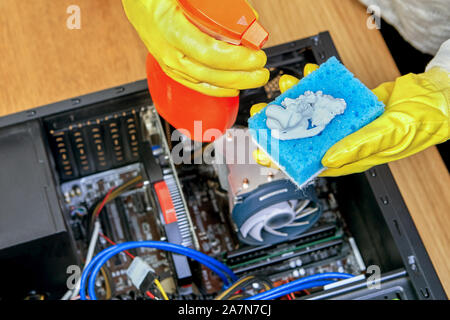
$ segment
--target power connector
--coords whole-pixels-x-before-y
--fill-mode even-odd
[[[154,282],[157,277],[154,270],[140,257],[136,257],[131,264],[127,270],[127,275],[135,287],[139,289],[142,292],[146,292],[152,288]]]

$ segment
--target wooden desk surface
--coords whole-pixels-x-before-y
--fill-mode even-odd
[[[52,1],[48,0],[30,1],[2,0],[0,4],[0,116],[112,87],[145,78],[145,48],[126,19],[119,0],[64,0]],[[329,30],[345,65],[367,85],[372,88],[383,82],[395,79],[400,74],[379,32],[366,27],[367,16],[366,9],[355,0],[250,0],[261,15],[261,20],[271,34],[268,46],[298,39]],[[450,217],[450,177],[435,147],[414,156],[391,164],[391,169],[428,252],[448,295],[450,296]],[[67,6],[77,4],[81,9],[81,30],[70,30],[66,28]]]

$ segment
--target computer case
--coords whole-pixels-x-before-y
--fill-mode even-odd
[[[68,225],[67,215],[64,211],[64,196],[60,190],[61,183],[91,174],[120,167],[138,161],[141,154],[133,152],[130,137],[123,124],[129,119],[134,119],[139,127],[138,115],[141,109],[152,105],[146,81],[142,80],[114,88],[37,108],[0,118],[0,246],[0,268],[4,279],[0,288],[0,299],[23,298],[32,291],[47,292],[50,299],[56,299],[67,290],[67,266],[81,263],[74,244],[74,236]],[[335,187],[334,193],[341,207],[341,211],[358,246],[366,266],[377,265],[382,270],[381,288],[374,291],[368,290],[363,280],[306,297],[313,299],[446,299],[445,293],[388,166],[380,165],[362,174],[330,179]],[[242,91],[237,125],[246,125],[251,104],[270,101],[279,93],[276,83],[281,74],[290,74],[301,77],[305,63],[324,63],[331,55],[340,58],[327,31],[314,36],[267,49],[268,67],[271,72],[271,82],[264,88]],[[95,145],[90,140],[88,129],[97,127],[109,137],[104,140],[105,163],[92,156]],[[109,123],[115,123],[120,128],[124,146],[122,159],[112,152],[111,133],[106,133]],[[89,154],[88,165],[83,165],[84,158],[77,151],[74,132],[79,132],[78,137],[83,137]],[[100,124],[95,123],[95,117],[113,116]],[[65,168],[64,163],[68,158],[72,167]],[[62,158],[60,149],[67,149],[67,154]],[[81,123],[85,125],[78,131],[77,126]]]

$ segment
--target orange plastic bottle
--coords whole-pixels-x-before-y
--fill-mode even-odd
[[[239,107],[239,96],[226,98],[209,96],[186,87],[167,76],[154,58],[150,53],[147,58],[147,74],[149,90],[158,113],[176,129],[183,129],[192,141],[210,142],[219,137],[214,132],[222,134],[233,125],[236,119]],[[268,39],[268,34],[256,20],[256,15],[246,0],[229,0],[225,1],[205,0],[177,0],[187,18],[201,30],[214,38],[228,42],[235,45],[243,45],[258,51]]]

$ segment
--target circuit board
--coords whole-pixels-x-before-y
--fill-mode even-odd
[[[145,180],[142,185],[121,195],[113,201],[107,204],[99,216],[101,224],[101,235],[99,239],[98,251],[107,248],[113,243],[121,243],[129,241],[156,240],[165,240],[164,232],[159,222],[158,213],[147,183]],[[85,208],[86,212],[102,199],[110,188],[114,188],[133,178],[143,174],[143,167],[138,163],[66,183],[61,186],[66,199],[67,212],[71,212],[70,222],[77,244],[80,256],[85,257],[87,250],[87,232],[85,223],[89,215],[78,214]],[[132,260],[128,254],[123,252],[107,262],[106,267],[112,280],[114,295],[128,295],[136,290],[126,275],[126,271]],[[142,257],[163,279],[171,279],[172,269],[167,256],[164,252],[148,248],[141,248],[128,251],[130,255]],[[106,294],[100,285],[98,291],[100,295]]]

